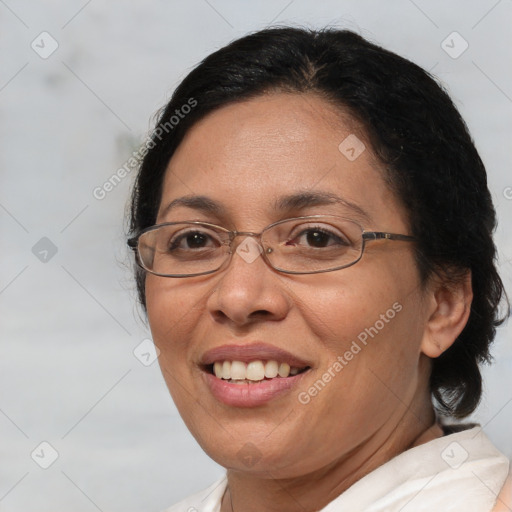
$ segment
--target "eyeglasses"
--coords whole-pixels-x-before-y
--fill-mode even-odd
[[[366,231],[356,222],[347,218],[330,215],[312,215],[282,220],[269,225],[260,233],[234,231],[209,223],[193,221],[163,223],[145,229],[136,236],[128,240],[128,245],[135,251],[138,265],[150,273],[164,277],[189,277],[210,274],[217,271],[231,259],[234,237],[244,236],[259,239],[259,245],[251,238],[247,238],[238,246],[237,251],[246,261],[253,260],[261,253],[268,265],[277,271],[289,274],[311,274],[339,270],[355,264],[361,259],[367,242],[381,239],[410,242],[417,239],[408,235]]]

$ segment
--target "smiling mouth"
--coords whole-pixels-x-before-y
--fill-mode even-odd
[[[291,366],[285,362],[279,362],[275,360],[254,360],[247,363],[235,360],[225,360],[221,361],[217,361],[204,367],[204,370],[218,378],[233,384],[254,384],[275,379],[283,379],[296,376],[310,369],[310,366],[300,367]]]

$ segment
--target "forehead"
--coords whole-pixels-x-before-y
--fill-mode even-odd
[[[366,142],[364,133],[354,120],[317,95],[274,93],[223,107],[209,114],[190,129],[169,163],[165,176],[159,220],[164,220],[171,210],[191,212],[192,202],[180,201],[183,197],[201,196],[212,199],[220,208],[222,215],[240,219],[249,218],[274,221],[279,209],[291,196],[300,194],[304,197],[332,195],[341,198],[345,205],[335,201],[330,202],[339,206],[353,205],[373,219],[396,215],[398,204],[382,178],[382,173]],[[307,201],[300,206],[307,207]],[[172,202],[175,208],[168,208]]]

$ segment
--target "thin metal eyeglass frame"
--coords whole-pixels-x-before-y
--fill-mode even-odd
[[[225,264],[231,260],[233,253],[231,247],[234,239],[238,236],[247,236],[256,237],[261,248],[264,261],[273,269],[286,274],[296,274],[300,275],[321,273],[339,270],[350,267],[360,261],[364,253],[367,241],[384,239],[389,240],[412,242],[417,241],[415,237],[408,235],[385,232],[365,231],[363,227],[354,220],[344,217],[333,215],[314,215],[308,216],[294,217],[278,221],[269,225],[259,233],[238,231],[232,231],[218,225],[206,222],[198,221],[189,221],[167,222],[151,226],[144,229],[135,236],[127,240],[127,245],[135,252],[137,264],[145,271],[157,276],[178,278],[193,277],[211,274],[221,269]],[[263,233],[274,226],[287,222],[295,220],[305,220],[309,219],[313,220],[319,218],[333,218],[342,219],[350,222],[356,225],[361,229],[362,243],[360,254],[356,260],[348,264],[324,270],[318,270],[306,272],[292,271],[287,271],[273,265],[268,258],[264,247],[261,240]],[[146,233],[168,225],[175,225],[178,224],[190,224],[206,226],[212,228],[216,228],[225,233],[229,236],[229,243],[224,245],[229,245],[229,257],[224,260],[218,268],[204,272],[191,274],[163,274],[152,271],[144,266],[138,248],[138,242],[140,237]]]

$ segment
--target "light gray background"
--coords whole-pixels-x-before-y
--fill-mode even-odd
[[[133,172],[102,200],[95,199],[92,192],[121,167],[148,131],[150,119],[185,73],[207,54],[244,33],[275,23],[346,26],[429,69],[445,84],[465,118],[488,169],[490,186],[501,221],[497,236],[502,271],[508,290],[512,291],[510,220],[512,216],[511,134],[512,92],[510,64],[512,1],[342,0],[269,0],[254,2],[229,0],[151,1],[91,0],[0,0],[0,211],[2,263],[0,267],[0,510],[7,512],[52,511],[157,511],[217,479],[224,471],[204,455],[185,428],[167,392],[156,362],[145,367],[132,351],[150,335],[138,315],[124,243],[123,216]],[[512,457],[512,362],[511,327],[500,328],[494,350],[496,365],[485,370],[486,398],[475,417],[499,448]],[[470,46],[458,59],[448,55],[440,45],[455,30]],[[59,251],[43,263],[45,244],[33,253],[32,248],[43,237],[48,237]],[[32,40],[41,53],[51,48],[48,36],[38,36],[46,30],[60,45],[46,60],[31,48]],[[35,463],[50,462],[51,451],[40,442],[47,441],[58,451],[58,459],[46,470]],[[452,53],[462,49],[463,40],[451,37]]]

